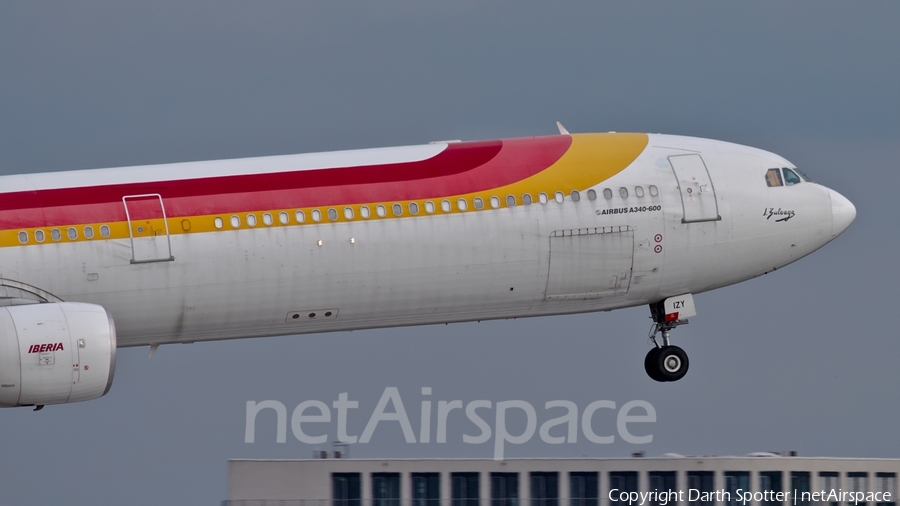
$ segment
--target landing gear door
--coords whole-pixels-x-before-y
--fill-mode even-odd
[[[172,252],[167,219],[161,196],[157,194],[147,194],[122,197],[126,213],[131,241],[133,255],[131,260],[132,264],[166,261],[174,260]]]
[[[720,220],[715,190],[706,166],[701,156],[697,154],[686,154],[682,155],[669,156],[668,159],[673,170],[679,187],[684,211],[682,222],[687,223]]]

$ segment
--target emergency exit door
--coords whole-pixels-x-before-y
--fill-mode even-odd
[[[157,194],[147,194],[122,197],[126,214],[132,246],[132,256],[131,263],[143,263],[175,260],[172,252],[167,219],[161,195]]]
[[[710,221],[720,220],[715,190],[704,161],[700,155],[696,154],[669,156],[668,159],[676,177],[680,191],[683,207],[683,223]]]

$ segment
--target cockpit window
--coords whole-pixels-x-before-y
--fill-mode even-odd
[[[802,182],[801,178],[792,170],[788,168],[783,168],[784,176],[784,180],[787,186],[798,184]]]
[[[812,180],[805,173],[800,170],[796,168],[792,169],[792,170],[798,174],[804,182],[812,182]]]
[[[769,169],[766,174],[766,180],[767,186],[772,187],[778,187],[783,186],[781,175],[781,170],[776,168],[777,169]]]

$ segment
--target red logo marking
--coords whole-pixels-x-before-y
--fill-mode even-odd
[[[43,353],[48,352],[63,351],[64,347],[62,342],[57,343],[48,343],[31,345],[28,350],[28,353]]]

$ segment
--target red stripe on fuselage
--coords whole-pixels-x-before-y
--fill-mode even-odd
[[[485,190],[519,181],[550,166],[562,156],[571,144],[569,135],[537,138],[451,144],[439,154],[426,160],[404,163],[192,179],[18,192],[0,195],[0,228],[6,229],[64,225],[68,224],[125,221],[122,196],[154,193],[162,195],[168,217],[220,214],[257,210],[340,205],[436,198]]]

